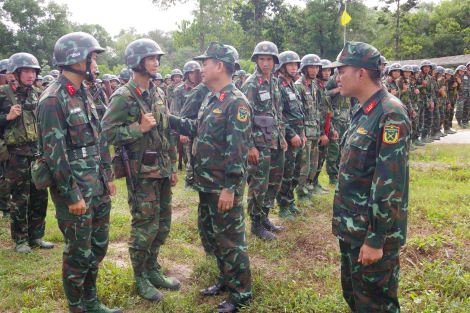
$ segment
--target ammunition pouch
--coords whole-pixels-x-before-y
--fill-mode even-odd
[[[272,134],[274,123],[274,119],[273,117],[263,116],[255,116],[254,119],[254,126],[260,129],[264,136],[266,143],[269,144],[272,142]]]

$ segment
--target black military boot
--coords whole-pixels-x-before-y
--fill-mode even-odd
[[[251,229],[252,234],[260,238],[261,239],[269,240],[273,240],[277,239],[275,234],[272,233],[265,228],[263,226],[261,222],[261,218],[260,216],[256,216],[252,218]]]
[[[269,220],[268,216],[269,214],[270,209],[268,208],[263,208],[263,212],[265,213],[261,218],[261,225],[267,230],[271,232],[279,232],[285,229],[285,227],[281,226],[277,226]]]

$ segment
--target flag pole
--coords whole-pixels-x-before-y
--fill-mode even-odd
[[[344,25],[344,31],[343,29],[344,33],[344,46],[346,43],[346,26],[347,24]],[[345,7],[344,11],[347,12],[347,0],[345,3]]]

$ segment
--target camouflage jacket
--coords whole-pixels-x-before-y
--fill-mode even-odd
[[[339,92],[335,94],[333,90],[337,88],[336,78],[336,74],[331,76],[329,80],[325,83],[326,95],[331,98],[331,103],[333,111],[333,114],[331,115],[331,119],[333,123],[338,122],[345,123],[349,121],[351,106],[351,98],[347,97],[343,97]]]
[[[410,89],[412,90],[410,95],[411,99],[410,98],[412,105],[414,111],[418,111],[419,107],[418,104],[420,100],[420,95],[419,94],[415,94],[414,90],[416,89],[420,90],[419,89],[417,85],[417,80],[413,78],[413,75],[410,79]]]
[[[417,80],[416,81],[417,88],[419,89],[420,93],[420,101],[428,104],[435,101],[435,93],[434,89],[433,78],[429,75],[422,72],[421,72]],[[426,86],[423,86],[423,81],[427,81],[427,82]]]
[[[244,82],[244,81],[241,80],[237,80],[235,83],[235,87],[240,90],[241,89]]]
[[[470,75],[468,72],[464,72],[466,73],[460,78],[461,80],[458,93],[459,94],[459,98],[464,99],[466,99],[470,97]]]
[[[101,128],[97,111],[93,102],[87,91],[85,84],[81,84],[80,89],[76,89],[66,77],[61,75],[56,81],[52,82],[40,98],[37,115],[38,119],[38,142],[42,153],[53,175],[59,194],[64,197],[67,204],[75,203],[86,197],[98,196],[103,194],[107,188],[106,182],[112,180],[108,142],[102,137]],[[68,217],[75,219],[74,215]]]
[[[186,99],[186,102],[184,103],[180,113],[181,118],[196,119],[199,111],[201,107],[202,103],[210,91],[208,87],[205,84],[201,83],[191,90]]]
[[[447,84],[448,96],[451,103],[455,103],[457,99],[459,88],[459,83],[456,81],[454,76],[453,76],[448,80],[446,82]],[[455,87],[453,86],[455,82],[458,85]]]
[[[13,128],[22,127],[21,131],[25,133],[25,124],[31,125],[32,130],[35,134],[33,138],[23,138],[22,142],[19,142],[15,145],[9,145],[8,149],[10,154],[14,154],[32,156],[37,153],[37,142],[36,117],[37,117],[36,112],[39,98],[37,92],[31,87],[27,88],[20,86],[18,82],[0,87],[0,127],[2,130],[2,136],[6,138]],[[13,120],[9,121],[6,118],[13,104],[7,95],[3,88],[10,88],[16,97],[17,104],[21,106],[22,110],[22,114]],[[8,141],[5,142],[8,146]]]
[[[413,87],[409,78],[405,79],[404,77],[400,77],[400,78],[396,80],[396,85],[399,91],[400,91],[399,95],[401,95],[398,97],[403,104],[407,107],[409,112],[413,112],[411,111],[414,110],[411,99],[412,99],[413,91]],[[405,86],[407,87],[406,91],[404,91]]]
[[[319,98],[320,125],[320,134],[321,136],[325,135],[326,124],[328,112],[331,118],[334,114],[332,106],[332,101],[330,96],[329,96],[325,87],[326,82],[320,79],[315,79],[315,87],[318,91],[320,97]],[[330,122],[329,135],[330,136],[334,130],[333,124],[330,117]]]
[[[386,86],[389,93],[392,93],[392,90],[395,90],[396,94],[395,93],[395,97],[400,98],[401,94],[401,90],[398,85],[397,80],[395,80],[390,76],[384,81],[384,85]]]
[[[90,94],[95,105],[97,111],[101,121],[106,111],[109,104],[109,102],[108,98],[105,93],[103,88],[99,86],[95,83],[89,83],[87,86]]]
[[[436,86],[437,94],[436,101],[438,105],[442,106],[447,105],[448,102],[449,104],[449,99],[448,95],[447,86],[446,82],[445,77],[441,77],[437,79],[436,80]]]
[[[312,140],[317,140],[320,136],[320,125],[319,100],[319,96],[314,84],[313,84],[306,79],[303,74],[295,83],[295,87],[296,87],[300,95],[304,110],[305,116],[304,120],[305,128],[305,134],[307,139]]]
[[[250,117],[252,120],[250,124],[253,127],[251,137],[247,143],[250,149],[256,147],[264,147],[274,149],[284,149],[284,142],[285,130],[283,122],[281,97],[278,84],[278,80],[272,75],[269,83],[260,72],[256,72],[247,78],[242,86],[241,90],[248,100],[250,111]],[[272,142],[267,142],[260,128],[254,124],[254,116],[265,116],[273,118],[272,138]]]
[[[102,121],[103,132],[104,136],[108,141],[116,146],[120,145],[124,145],[127,149],[130,156],[130,163],[134,177],[147,178],[157,178],[170,177],[172,171],[176,173],[176,149],[173,138],[170,134],[170,129],[166,109],[165,97],[162,90],[156,87],[150,82],[150,90],[143,90],[133,78],[127,84],[121,87],[111,96],[109,106]],[[158,124],[148,132],[148,138],[145,151],[157,152],[157,160],[155,165],[147,165],[141,164],[140,175],[136,175],[139,170],[138,158],[144,136],[140,129],[141,111],[141,107],[138,101],[130,90],[135,90],[135,94],[140,97],[145,106],[144,112],[153,114]]]
[[[332,230],[334,235],[346,242],[359,247],[365,244],[374,248],[397,249],[406,242],[409,184],[409,152],[411,125],[404,105],[395,97],[383,90],[379,90],[363,104],[355,107],[349,127],[341,141],[342,153],[339,171],[339,180],[336,187],[333,208]]]
[[[281,73],[278,78],[279,89],[281,94],[282,110],[282,114],[283,120],[285,127],[285,137],[287,141],[298,135],[301,139],[304,135],[304,119],[305,115],[304,110],[304,106],[301,100],[300,95],[297,89],[295,88],[293,80],[289,83]]]
[[[181,110],[188,97],[189,94],[193,88],[194,87],[192,87],[186,83],[183,84],[177,87],[175,87],[173,94],[173,98],[171,99],[170,112],[173,115],[180,116]]]
[[[184,83],[182,80],[181,82],[177,84],[173,83],[169,84],[166,90],[166,96],[170,105],[172,102],[172,101],[174,94],[176,88],[184,84]]]
[[[177,129],[181,134],[192,137],[196,137],[193,147],[194,163],[194,188],[200,192],[215,193],[219,194],[224,187],[238,195],[243,195],[246,181],[248,147],[245,143],[249,140],[251,133],[251,121],[250,112],[246,98],[233,84],[229,84],[216,94],[209,93],[202,105],[196,120],[171,116],[170,121],[172,127]]]

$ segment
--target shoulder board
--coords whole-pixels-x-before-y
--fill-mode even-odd
[[[236,89],[235,89],[232,91],[235,96],[239,97],[243,97],[244,95],[240,90]]]

